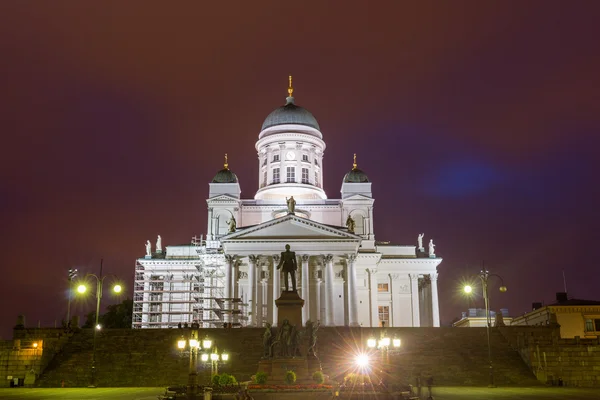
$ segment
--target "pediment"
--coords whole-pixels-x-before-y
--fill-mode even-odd
[[[373,198],[365,195],[359,194],[354,194],[352,195],[351,195],[342,199],[343,202],[345,202],[349,200],[360,201],[373,201]]]
[[[239,199],[232,195],[225,194],[221,194],[208,199],[207,198],[207,202],[239,202]]]
[[[353,240],[360,241],[360,237],[340,229],[321,224],[311,220],[292,215],[288,215],[284,217],[277,218],[255,226],[237,231],[221,238],[221,242],[226,242],[252,240],[289,240],[293,239],[314,240]]]

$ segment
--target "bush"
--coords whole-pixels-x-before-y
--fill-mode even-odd
[[[237,382],[236,378],[232,375],[225,373],[221,374],[217,383],[221,386],[235,385]]]
[[[318,384],[323,384],[325,380],[323,373],[320,371],[315,371],[312,376],[313,381]]]
[[[220,375],[216,374],[212,377],[211,381],[213,386],[219,386],[220,384]]]
[[[286,382],[289,386],[290,385],[295,383],[297,378],[295,372],[290,370],[286,372],[285,377],[285,384]]]
[[[258,372],[255,376],[255,382],[258,384],[262,385],[266,384],[268,378],[268,374],[264,372]]]

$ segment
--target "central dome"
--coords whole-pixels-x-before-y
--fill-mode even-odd
[[[268,115],[263,123],[261,131],[274,126],[290,124],[303,125],[311,127],[320,131],[320,128],[314,116],[307,110],[294,104],[294,97],[287,97],[287,104],[276,109]]]

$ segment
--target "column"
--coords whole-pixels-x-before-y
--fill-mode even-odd
[[[224,294],[225,299],[223,303],[225,312],[224,313],[224,321],[228,323],[232,321],[231,314],[232,310],[232,304],[231,300],[232,296],[232,271],[234,267],[235,257],[231,255],[225,255],[226,262],[225,271]]]
[[[249,297],[248,320],[248,326],[255,326],[256,322],[257,303],[256,292],[256,265],[258,261],[258,256],[254,255],[249,255],[248,260],[249,258],[248,283]]]
[[[302,266],[301,279],[302,281],[301,296],[305,302],[302,311],[302,323],[304,326],[309,318],[310,310],[310,305],[309,298],[310,300],[309,287],[309,255],[301,255]]]
[[[280,270],[277,269],[277,265],[279,264],[280,259],[280,255],[273,255],[272,259],[273,259],[272,269],[273,285],[273,302],[272,306],[273,310],[273,321],[272,326],[276,328],[278,321],[278,314],[277,307],[274,301],[279,298],[281,294],[280,281]]]
[[[265,269],[265,267],[261,268],[262,274],[263,276],[260,281],[261,283],[260,314],[259,326],[264,326],[264,322],[268,322],[268,286],[269,276],[268,265]]]
[[[313,277],[314,293],[313,298],[315,302],[313,306],[314,314],[311,314],[309,318],[312,321],[321,321],[321,317],[320,313],[321,309],[321,284],[322,280],[321,280],[319,275],[321,270],[315,269]]]
[[[334,326],[334,310],[333,295],[334,287],[333,283],[334,279],[333,264],[333,255],[327,255],[323,257],[326,269],[326,278],[325,283],[326,287],[325,300],[326,313],[325,324],[327,326]]]
[[[349,300],[348,298],[349,312],[349,326],[358,326],[358,302],[356,278],[356,269],[355,264],[356,258],[356,254],[351,254],[347,256],[348,278],[348,292]]]
[[[378,297],[378,292],[377,271],[376,267],[368,269],[369,275],[369,280],[370,296],[369,300],[370,304],[370,327],[379,327],[379,320]]]
[[[408,274],[411,282],[411,291],[412,313],[412,319],[413,327],[420,327],[420,320],[419,301],[418,274]]]
[[[430,274],[431,288],[431,299],[432,307],[433,327],[440,327],[439,305],[438,296],[438,292],[437,283],[438,273]]]

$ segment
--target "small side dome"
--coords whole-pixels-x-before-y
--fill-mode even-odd
[[[343,181],[345,183],[366,183],[370,182],[367,176],[363,171],[358,168],[356,161],[356,154],[354,154],[353,169],[345,175]]]
[[[236,175],[228,168],[228,157],[226,153],[225,156],[224,168],[218,172],[215,176],[212,181],[212,183],[238,183],[238,179]]]
[[[367,176],[362,170],[358,169],[353,169],[345,175],[343,181],[346,183],[363,183],[370,182]]]
[[[220,170],[215,176],[212,181],[212,183],[238,183],[238,179],[236,175],[230,170],[227,168],[223,168],[225,169]]]

